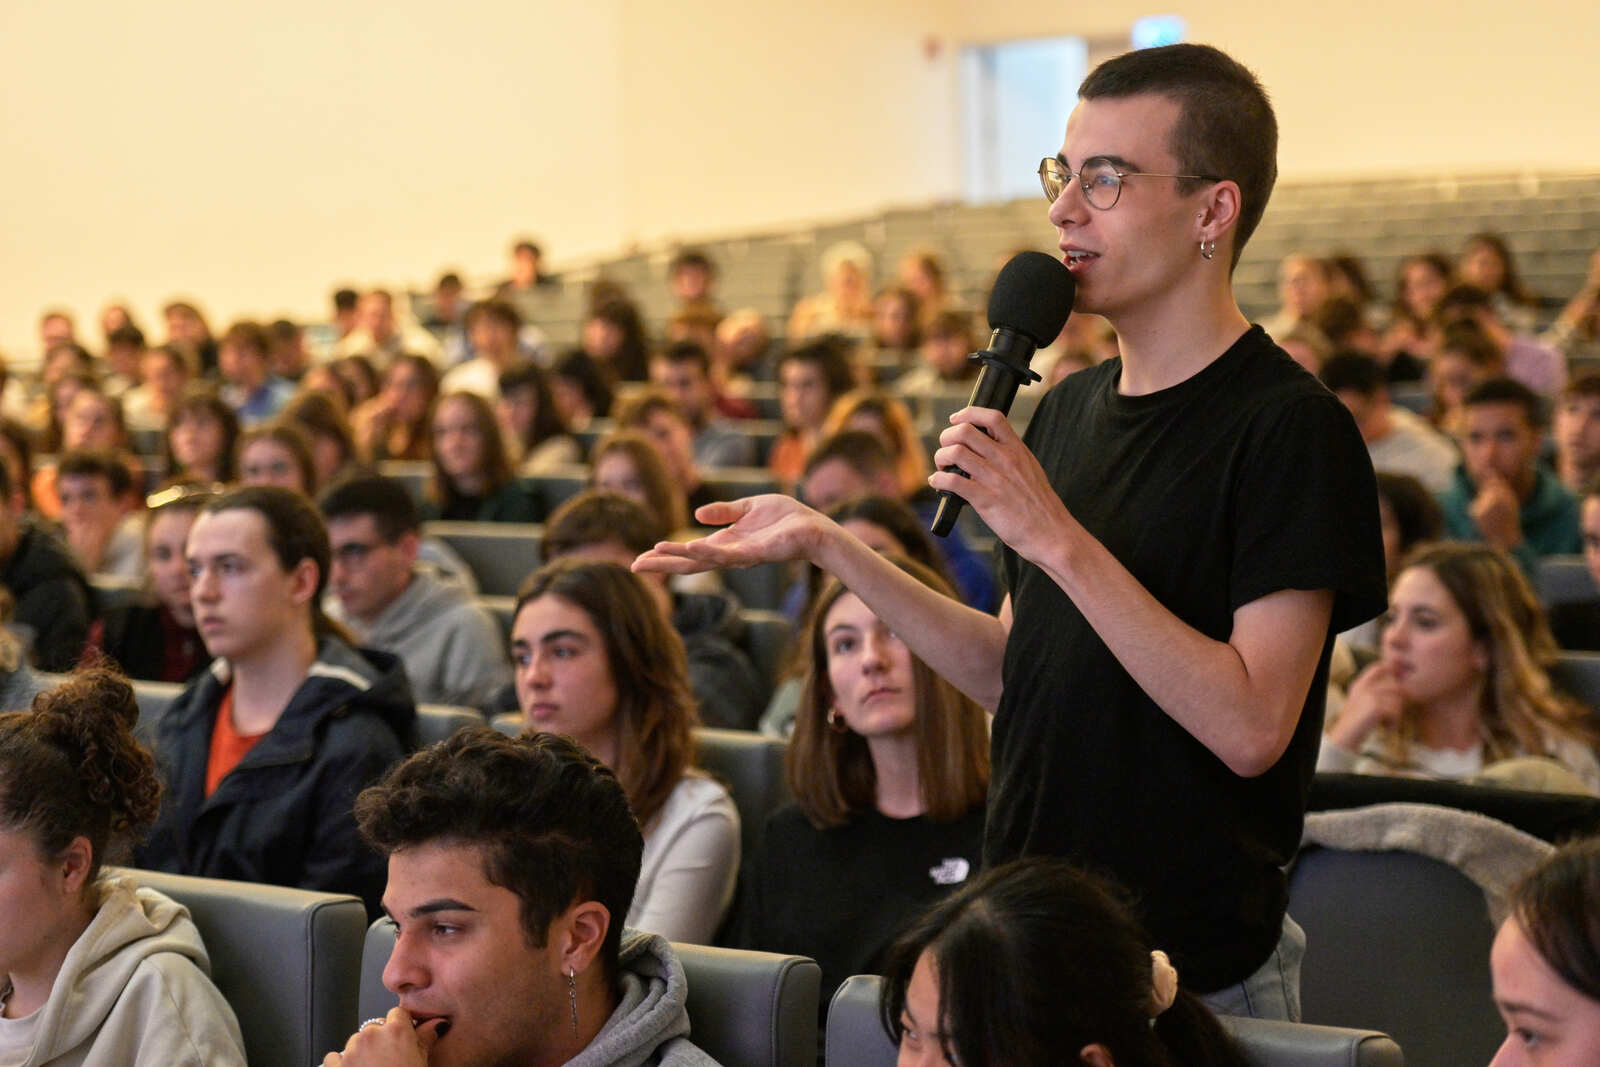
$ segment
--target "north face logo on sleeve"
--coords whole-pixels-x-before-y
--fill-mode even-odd
[[[940,864],[929,869],[929,876],[936,885],[954,885],[964,882],[970,873],[970,862],[964,858],[946,858]]]

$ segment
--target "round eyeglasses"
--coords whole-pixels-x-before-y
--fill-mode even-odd
[[[1069,179],[1077,179],[1089,205],[1099,210],[1109,210],[1118,203],[1125,178],[1132,176],[1143,176],[1214,182],[1224,180],[1215,176],[1180,174],[1161,174],[1146,172],[1119,170],[1114,162],[1107,157],[1097,156],[1085,160],[1077,173],[1072,172],[1058,158],[1046,157],[1040,163],[1038,174],[1046,197],[1053,204],[1067,187]]]

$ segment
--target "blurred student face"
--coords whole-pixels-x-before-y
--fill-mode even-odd
[[[113,449],[119,444],[117,425],[111,403],[106,397],[91,390],[80,389],[73,396],[66,408],[62,424],[63,447],[67,449]]]
[[[1600,496],[1588,496],[1583,499],[1580,515],[1585,563],[1590,574],[1600,585]]]
[[[190,578],[185,552],[187,540],[197,515],[194,511],[168,509],[153,516],[148,524],[146,534],[146,566],[151,587],[162,604],[182,626],[191,628],[195,625],[190,595]]]
[[[305,485],[302,470],[293,453],[282,443],[270,438],[259,438],[249,443],[240,453],[239,462],[240,483],[244,485],[270,485],[301,493],[309,493],[309,487]]]
[[[1574,465],[1579,471],[1590,472],[1600,468],[1600,396],[1574,395],[1563,398],[1556,408],[1554,424],[1554,438],[1563,461]]]
[[[830,400],[826,380],[820,367],[809,361],[792,359],[783,363],[779,371],[779,400],[783,421],[790,427],[801,429],[813,429],[820,426],[826,416]]]
[[[1496,478],[1507,481],[1520,496],[1531,488],[1539,443],[1539,433],[1528,421],[1522,408],[1514,403],[1482,403],[1465,407],[1462,417],[1462,447],[1465,466],[1475,485],[1481,488],[1486,480]]]
[[[1488,668],[1490,656],[1485,645],[1473,636],[1467,618],[1446,587],[1429,567],[1415,566],[1402,571],[1392,590],[1381,641],[1381,658],[1391,666],[1406,703],[1426,709],[1431,704],[1456,701],[1481,689]]]
[[[209,411],[195,410],[180,415],[170,432],[170,443],[173,456],[179,467],[186,471],[205,471],[215,475],[224,445],[224,429],[221,422]]]
[[[432,428],[434,456],[441,470],[450,478],[472,477],[481,472],[484,466],[486,442],[472,410],[467,403],[459,400],[445,400],[436,410]]]

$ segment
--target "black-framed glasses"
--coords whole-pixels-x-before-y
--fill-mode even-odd
[[[1040,162],[1038,173],[1045,195],[1053,204],[1066,189],[1069,179],[1077,179],[1089,205],[1099,210],[1109,210],[1118,202],[1125,178],[1133,176],[1143,176],[1214,182],[1224,180],[1215,176],[1182,174],[1160,174],[1149,172],[1123,171],[1109,158],[1099,156],[1086,159],[1078,172],[1072,172],[1056,157],[1046,157]]]

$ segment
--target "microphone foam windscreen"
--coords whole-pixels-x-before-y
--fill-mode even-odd
[[[1025,251],[1012,258],[1001,270],[990,294],[987,310],[990,329],[1006,327],[1026,335],[1040,348],[1048,346],[1058,337],[1072,309],[1075,293],[1075,280],[1066,266],[1056,258],[1039,251]]]

